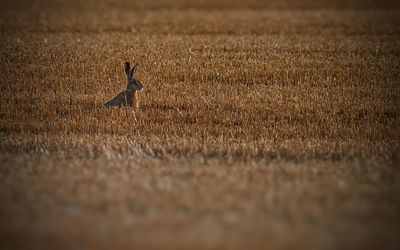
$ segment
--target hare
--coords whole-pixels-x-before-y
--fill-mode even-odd
[[[138,110],[139,106],[137,95],[136,91],[140,91],[144,88],[142,84],[139,80],[135,79],[134,74],[136,72],[137,66],[138,64],[134,65],[132,69],[130,69],[130,64],[129,62],[125,62],[125,72],[127,76],[127,85],[126,90],[123,91],[110,100],[104,103],[104,106],[109,107],[115,107],[128,106],[128,105]]]

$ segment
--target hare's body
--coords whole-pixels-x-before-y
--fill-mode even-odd
[[[105,103],[104,102],[104,106],[111,107],[131,106],[132,107],[136,109],[140,108],[139,107],[139,104],[137,95],[137,91],[141,91],[143,88],[143,86],[140,81],[134,78],[134,74],[137,66],[136,64],[130,71],[130,66],[129,62],[125,62],[125,72],[127,76],[128,83],[127,84],[126,90],[125,90],[121,92],[113,98]]]
[[[119,93],[119,94],[112,99],[106,102],[104,105],[109,107],[118,106],[118,107],[125,106],[130,106],[137,109],[139,105],[137,95],[137,91],[135,90],[130,91],[126,90]]]

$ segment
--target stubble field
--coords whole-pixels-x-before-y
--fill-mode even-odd
[[[249,248],[328,249],[397,249],[400,218],[400,129],[400,9],[390,1],[378,4],[368,1],[356,1],[351,4],[341,1],[267,2],[187,1],[120,2],[116,4],[106,0],[101,2],[22,1],[0,3],[1,88],[0,109],[0,249],[72,249],[91,248],[96,249],[192,248],[245,249]],[[123,67],[124,61],[139,62],[137,77],[145,86],[140,95],[140,111],[135,113],[129,108],[106,109],[98,106],[124,88],[126,84]]]

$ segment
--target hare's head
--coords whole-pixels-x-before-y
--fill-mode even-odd
[[[129,62],[125,62],[125,72],[127,76],[127,82],[128,80],[127,86],[127,90],[132,90],[130,91],[137,90],[139,91],[143,89],[143,85],[142,84],[139,80],[135,79],[134,75],[138,64],[134,65],[132,69],[130,69],[130,64]]]

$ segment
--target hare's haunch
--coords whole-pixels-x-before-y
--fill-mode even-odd
[[[135,79],[134,74],[135,73],[137,68],[137,63],[131,70],[130,68],[130,64],[129,62],[125,62],[125,71],[127,78],[127,86],[125,90],[121,92],[113,98],[105,103],[104,104],[105,106],[110,107],[114,107],[129,106],[133,107],[137,110],[139,105],[136,91],[140,91],[144,88],[142,84],[139,80]]]

